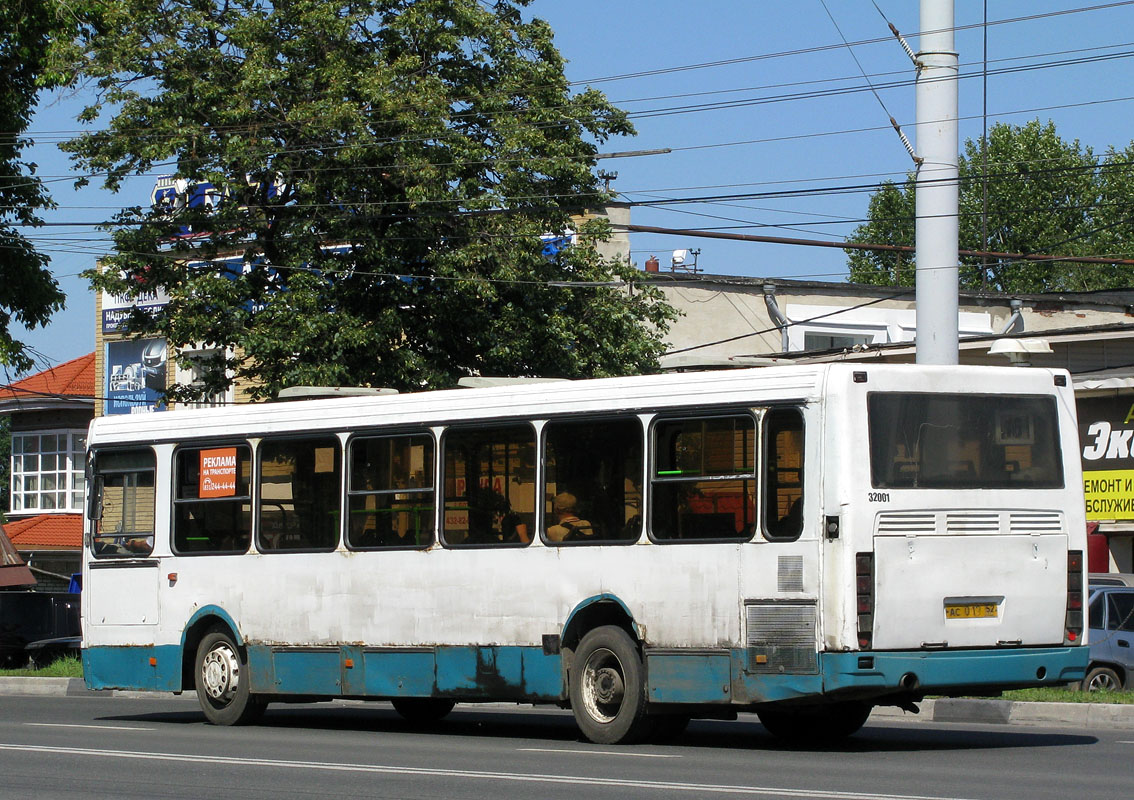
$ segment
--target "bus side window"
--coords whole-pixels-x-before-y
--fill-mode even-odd
[[[173,550],[180,554],[206,553],[217,554],[247,552],[251,539],[251,449],[247,444],[179,449],[176,453],[173,530]]]
[[[449,428],[443,439],[444,461],[444,519],[442,532],[444,543],[450,546],[522,545],[530,542],[535,520],[535,465],[536,447],[533,427],[524,424],[496,427]]]
[[[724,540],[745,541],[752,537],[755,525],[756,478],[755,469],[755,424],[752,415],[739,415],[658,421],[653,430],[653,473],[651,482],[650,527],[653,538],[659,541]]]
[[[429,547],[433,543],[435,510],[434,477],[434,441],[428,433],[415,435],[356,438],[350,442],[348,504],[348,545],[354,549]]]
[[[635,418],[550,421],[545,428],[545,462],[546,466],[544,536],[550,544],[564,544],[637,541],[642,527],[642,424]]]
[[[92,554],[97,557],[129,557],[149,554],[153,552],[155,521],[155,458],[150,449],[96,453],[94,490],[100,494],[91,504],[94,528],[91,544]]]
[[[763,425],[765,495],[764,506],[764,529],[767,538],[779,540],[798,538],[803,529],[803,457],[804,435],[802,414],[796,409],[774,409],[765,414]]]
[[[259,522],[259,548],[265,552],[334,550],[339,538],[340,502],[340,443],[336,436],[290,440],[265,440],[260,447]]]

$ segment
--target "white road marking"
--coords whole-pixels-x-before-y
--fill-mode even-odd
[[[532,752],[551,753],[573,755],[595,755],[668,759],[682,758],[684,756],[673,754],[641,753],[617,751],[587,750],[577,750],[546,748],[518,748],[517,752]]]
[[[385,765],[301,761],[132,751],[110,751],[82,748],[40,746],[0,743],[0,750],[71,755],[98,758],[178,762],[211,765],[273,767],[278,768],[411,776],[462,778],[477,780],[577,786],[581,785],[605,788],[633,788],[662,791],[708,794],[788,797],[818,800],[970,800],[946,795],[902,795],[780,787],[689,783],[608,778],[568,775],[533,774],[433,768],[421,768]]]
[[[157,729],[152,728],[131,726],[95,725],[87,724],[42,723],[22,723],[27,726],[44,727],[73,728],[111,730],[152,731]]]

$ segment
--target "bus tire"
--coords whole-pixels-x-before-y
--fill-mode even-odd
[[[267,704],[264,699],[250,693],[247,662],[231,636],[225,631],[214,630],[203,637],[198,647],[194,672],[197,697],[208,722],[226,726],[247,724],[256,720],[263,714]]]
[[[585,635],[578,646],[570,669],[569,690],[572,710],[578,726],[585,737],[592,742],[602,744],[633,743],[647,735],[649,720],[646,716],[646,691],[644,670],[636,643],[622,628],[608,625],[596,628]]]
[[[768,709],[756,712],[761,723],[769,733],[778,738],[795,743],[830,743],[839,741],[855,733],[864,725],[872,710],[872,706],[867,703],[848,701],[833,704],[806,708]]]
[[[1108,667],[1096,666],[1089,670],[1081,684],[1084,691],[1120,691],[1123,686],[1122,680],[1115,670]]]
[[[455,701],[443,698],[398,698],[391,701],[395,711],[407,721],[416,724],[432,724],[440,721],[450,713],[455,706]]]

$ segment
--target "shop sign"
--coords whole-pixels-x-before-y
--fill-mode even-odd
[[[1083,398],[1077,401],[1079,429],[1087,519],[1099,520],[1121,520],[1134,519],[1134,397]]]

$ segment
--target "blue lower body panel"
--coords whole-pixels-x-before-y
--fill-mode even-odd
[[[647,690],[650,701],[665,704],[753,706],[768,702],[799,701],[834,696],[884,700],[887,696],[985,691],[1069,683],[1084,678],[1089,653],[1084,646],[946,651],[820,653],[816,671],[802,674],[748,672],[746,650],[646,652]],[[251,689],[255,694],[391,698],[443,696],[466,701],[487,700],[554,702],[566,699],[567,688],[560,655],[544,653],[541,647],[447,646],[412,648],[370,648],[360,647],[292,648],[251,645],[247,648]],[[90,689],[182,690],[182,647],[172,646],[96,647],[83,650],[84,677]]]
[[[875,692],[898,691],[903,685],[916,683],[917,692],[930,694],[963,691],[997,690],[1061,684],[1080,680],[1084,677],[1089,653],[1087,647],[1052,647],[947,651],[821,653],[821,664],[826,692]]]
[[[83,672],[86,686],[91,689],[126,689],[169,692],[182,690],[182,647],[175,645],[151,646],[115,646],[86,648],[82,652]]]
[[[401,697],[449,697],[467,700],[493,700],[556,701],[566,696],[560,656],[544,654],[541,647],[449,646],[418,648],[369,648],[354,646],[331,648],[292,648],[251,645],[247,648],[252,691],[261,694],[394,698]]]

